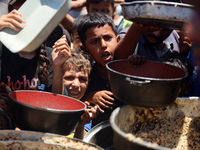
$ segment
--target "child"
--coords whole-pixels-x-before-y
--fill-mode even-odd
[[[68,92],[68,96],[70,96],[77,99],[81,99],[85,93],[86,90],[88,85],[89,80],[89,76],[91,69],[91,65],[87,55],[82,51],[78,49],[72,49],[72,53],[70,58],[63,64],[63,68],[62,68],[64,76],[63,77],[63,81],[66,88]]]
[[[99,12],[99,13],[103,13],[107,14],[111,16],[114,22],[117,29],[117,34],[123,29],[127,27],[131,26],[132,22],[125,19],[124,18],[121,14],[121,16],[116,13],[116,6],[114,4],[114,0],[87,0],[87,3],[86,4],[88,13]]]
[[[89,58],[83,51],[76,49],[72,49],[72,53],[70,58],[63,64],[63,81],[66,88],[68,92],[68,96],[75,98],[80,100],[83,96],[85,93],[88,86],[90,70],[91,70],[91,65],[89,59]],[[90,120],[97,116],[98,112],[99,111],[97,106],[91,108],[91,110],[90,114],[88,110],[85,110],[85,112],[81,118],[81,119],[75,131],[75,133],[74,137],[82,139],[85,134],[90,130],[91,126]],[[84,129],[84,126],[87,122],[88,123],[85,127],[85,131]],[[89,105],[87,101],[86,103],[88,105]],[[70,135],[70,137],[72,136],[74,135]],[[89,126],[89,130],[88,128]]]
[[[71,30],[71,34],[69,35],[71,35],[72,47],[72,48],[77,49],[81,49],[82,44],[80,40],[79,36],[77,32],[77,27],[82,20],[83,19],[82,15],[78,17],[73,23]]]
[[[92,57],[96,61],[92,68],[90,76],[90,80],[88,88],[82,100],[86,100],[98,105],[103,113],[99,114],[97,118],[93,119],[92,126],[97,124],[102,121],[109,119],[111,113],[114,108],[119,106],[123,104],[114,98],[110,88],[107,72],[105,65],[110,61],[114,60],[115,48],[119,40],[119,36],[116,36],[116,28],[114,23],[111,17],[104,14],[98,13],[90,13],[92,14],[83,15],[84,19],[82,20],[77,28],[77,31],[83,45],[83,50],[88,52]]]

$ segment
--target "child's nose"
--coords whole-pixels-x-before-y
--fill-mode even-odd
[[[81,86],[80,85],[80,83],[78,79],[74,79],[72,85],[72,86],[77,87]]]
[[[106,42],[103,38],[101,41],[101,44],[102,48],[106,47]]]

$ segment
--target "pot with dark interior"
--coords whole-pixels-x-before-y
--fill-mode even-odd
[[[92,143],[97,145],[105,149],[106,150],[111,150],[113,145],[113,131],[110,125],[110,124],[109,120],[105,120],[107,121],[103,121],[96,125],[90,130],[88,132],[84,137],[83,141],[88,143]]]
[[[12,103],[12,109],[13,117],[18,127],[23,130],[28,130],[46,132],[54,133],[63,135],[67,135],[71,133],[76,127],[81,117],[81,116],[86,108],[86,104],[76,99],[66,96],[47,92],[31,90],[17,90],[19,91],[14,91],[10,93],[9,92],[9,97]]]
[[[110,83],[111,89],[115,97],[123,103],[133,105],[145,107],[159,107],[168,105],[173,102],[174,102],[180,92],[183,80],[187,75],[185,71],[177,67],[164,63],[151,61],[147,61],[139,67],[133,67],[132,63],[128,60],[115,60],[105,64],[108,72],[108,76]]]

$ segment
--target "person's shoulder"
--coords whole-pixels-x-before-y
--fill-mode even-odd
[[[133,22],[125,19],[126,18],[122,18],[124,19],[123,29],[131,26]]]
[[[121,30],[118,34],[120,37],[121,40],[125,35],[130,27],[131,26],[127,27]]]

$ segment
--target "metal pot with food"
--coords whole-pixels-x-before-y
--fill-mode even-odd
[[[151,108],[139,107],[128,105],[116,108],[113,112],[110,118],[110,123],[112,128],[114,132],[113,145],[115,150],[126,149],[126,150],[135,149],[146,149],[167,150],[174,149],[181,150],[196,149],[200,149],[200,117],[200,101],[198,97],[188,98],[177,98],[174,103],[165,107]]]
[[[79,139],[66,137],[66,136],[56,134],[39,132],[32,131],[28,131],[22,130],[23,131],[15,130],[1,130],[0,133],[0,149],[36,149],[45,150],[47,149],[56,150],[103,150],[103,148],[102,148],[97,145],[89,143],[87,143]]]

